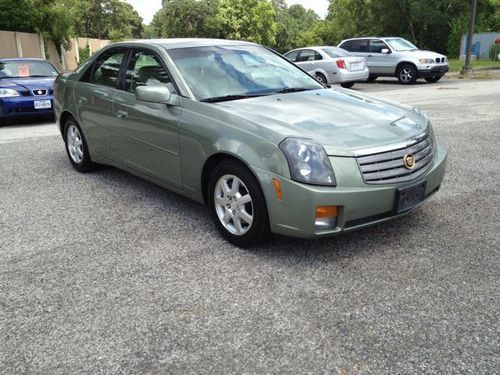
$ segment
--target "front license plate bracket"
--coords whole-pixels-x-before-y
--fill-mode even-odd
[[[415,207],[421,203],[425,198],[426,189],[427,181],[423,181],[418,184],[405,188],[401,188],[397,189],[396,195],[395,206],[395,213],[401,213],[407,211]]]

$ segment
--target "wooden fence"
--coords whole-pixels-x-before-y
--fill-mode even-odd
[[[61,71],[71,71],[77,68],[80,61],[79,48],[89,47],[90,55],[107,45],[111,41],[89,38],[79,37],[71,38],[71,46],[68,50],[61,47],[61,56],[57,51],[55,43],[50,40],[45,40],[41,34],[26,33],[22,32],[0,31],[0,58],[13,57],[27,57],[47,59],[52,63]]]

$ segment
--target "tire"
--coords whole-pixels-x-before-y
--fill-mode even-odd
[[[348,89],[353,87],[355,83],[356,82],[345,82],[347,83],[343,83],[339,84],[344,88],[347,88]]]
[[[322,83],[326,85],[327,84],[328,84],[326,77],[322,74],[320,73],[316,73],[316,79]]]
[[[65,122],[64,131],[64,138],[66,151],[69,159],[72,165],[78,172],[85,173],[95,169],[96,165],[91,160],[86,140],[80,127],[74,119],[70,118]]]
[[[439,81],[442,77],[443,76],[432,76],[434,77],[429,77],[425,78],[426,81],[430,83],[434,83]]]
[[[397,75],[400,84],[409,85],[409,84],[413,84],[416,82],[417,78],[417,71],[414,65],[410,64],[402,64],[398,70]]]
[[[373,75],[369,75],[368,80],[367,78],[367,82],[374,82],[378,77],[379,76]]]
[[[270,234],[268,212],[263,192],[255,176],[240,162],[233,160],[224,160],[214,168],[208,184],[208,202],[210,211],[216,227],[225,239],[234,245],[244,248],[255,246],[268,238]],[[233,184],[238,183],[238,188]]]

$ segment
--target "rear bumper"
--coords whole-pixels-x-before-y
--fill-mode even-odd
[[[51,115],[54,113],[53,106],[54,103],[52,94],[47,96],[26,96],[7,98],[0,98],[0,118],[9,118],[31,116],[36,116]],[[47,109],[35,109],[34,102],[39,100],[51,100],[51,108]]]
[[[425,174],[414,180],[404,184],[382,185],[369,185],[364,183],[358,166],[354,158],[330,158],[336,174],[338,186],[334,188],[306,185],[257,169],[253,169],[260,180],[266,199],[272,233],[301,238],[317,238],[333,236],[349,231],[372,225],[396,218],[412,211],[425,202],[438,190],[444,177],[447,153],[443,147],[438,146],[433,164]],[[414,185],[426,181],[425,199],[418,205],[403,213],[398,213],[394,210],[398,188],[404,188]],[[337,227],[325,230],[317,230],[315,226],[316,212],[316,207],[329,205],[339,206],[339,214],[337,218]],[[272,183],[272,178],[279,179],[283,196],[282,201],[278,201]]]
[[[424,78],[438,76],[442,76],[449,71],[449,66],[447,65],[438,65],[440,66],[430,67],[431,68],[418,69],[418,78]]]
[[[350,72],[346,70],[340,70],[339,68],[339,71],[335,76],[336,83],[340,83],[356,81],[365,81],[368,79],[369,75],[369,70],[370,69],[366,68],[363,70]]]

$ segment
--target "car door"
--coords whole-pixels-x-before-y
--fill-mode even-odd
[[[314,73],[316,57],[316,55],[320,55],[318,53],[313,50],[308,49],[304,49],[303,51],[302,49],[296,59],[296,63],[303,69],[309,73],[312,74]]]
[[[339,47],[348,51],[355,56],[364,57],[367,59],[367,64],[370,70],[370,73],[375,73],[375,71],[372,71],[372,67],[370,64],[369,55],[371,55],[369,47],[369,39],[352,39],[354,40],[349,40],[339,45]]]
[[[178,92],[164,63],[158,54],[149,49],[135,48],[130,51],[122,89],[115,96],[114,117],[114,129],[118,135],[114,143],[114,147],[124,167],[135,170],[140,173],[177,187],[182,185],[180,166],[179,147],[179,122],[182,109],[179,105],[170,105],[136,100],[135,91],[137,87],[163,85],[167,87],[174,96]]]
[[[114,113],[114,105],[113,100],[117,91],[119,74],[127,48],[120,47],[107,50],[102,53],[89,68],[75,88],[74,92],[77,112],[80,122],[89,145],[97,153],[108,158],[113,158],[112,149],[108,147],[112,134],[112,124],[115,118]]]
[[[394,74],[396,67],[397,63],[397,59],[394,55],[389,47],[383,40],[377,39],[370,39],[370,53],[367,58],[368,65],[371,73],[386,74]],[[390,53],[382,53],[383,50],[386,50]]]

